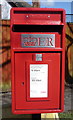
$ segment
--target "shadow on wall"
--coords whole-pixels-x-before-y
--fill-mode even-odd
[[[73,37],[72,39],[73,33],[73,28],[72,30],[73,25],[73,23],[71,27],[69,23],[67,23],[67,25],[71,34],[72,34],[72,36],[68,33],[66,33],[66,38],[69,42],[68,46],[67,44],[66,47],[66,52],[65,56],[66,54],[65,58],[66,57],[65,61],[66,59],[65,64],[65,79],[68,84],[73,84],[73,76],[70,75],[69,66],[69,64],[73,65],[72,64],[73,63],[69,63],[69,57],[71,59],[72,58],[73,60],[72,55],[72,53],[70,57],[68,53],[70,48],[70,46],[71,48],[72,46],[72,52],[73,50],[72,44],[73,46]],[[73,69],[73,66],[72,67],[71,65],[72,69]],[[73,73],[73,72],[72,70],[72,75]],[[70,62],[72,62],[71,60]]]
[[[2,85],[0,87],[2,87],[2,91],[10,91],[11,89],[11,61],[10,46],[10,20],[2,20],[1,23],[2,21],[2,26],[0,26],[2,30],[2,43],[0,43],[0,52],[1,50],[2,48],[2,53],[1,51],[0,53],[2,56],[2,62],[0,62],[0,70],[2,66]]]

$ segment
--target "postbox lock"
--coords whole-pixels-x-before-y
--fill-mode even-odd
[[[22,87],[24,84],[24,82],[22,82]]]

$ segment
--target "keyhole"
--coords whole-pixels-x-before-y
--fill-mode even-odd
[[[24,82],[22,82],[22,85],[24,85]]]

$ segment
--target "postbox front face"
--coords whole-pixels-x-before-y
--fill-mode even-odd
[[[59,112],[63,111],[64,101],[64,67],[65,47],[65,43],[64,45],[65,37],[65,25],[64,27],[65,21],[65,13],[63,9],[51,9],[31,8],[13,8],[11,11],[11,40],[12,68],[12,109],[13,113],[17,114],[42,113],[55,112]]]

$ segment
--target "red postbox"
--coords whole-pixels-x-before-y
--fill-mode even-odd
[[[11,53],[12,73],[12,109],[13,113],[18,114],[24,114],[41,113],[58,112],[62,112],[64,107],[64,82],[65,56],[65,11],[62,9],[58,9],[38,8],[12,8],[11,11]]]

